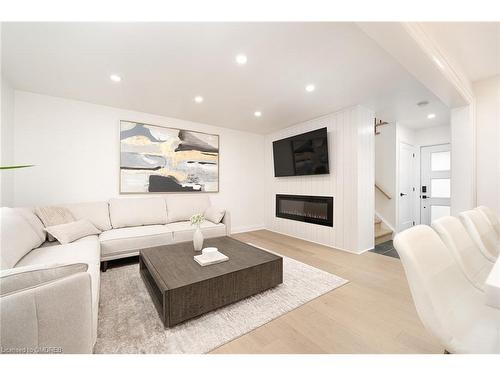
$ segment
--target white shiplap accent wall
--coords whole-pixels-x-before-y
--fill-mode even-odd
[[[266,136],[265,154],[266,167],[266,228],[271,230],[340,249],[358,253],[373,248],[374,182],[374,154],[373,113],[360,106],[356,106],[280,130]],[[330,175],[285,177],[274,178],[272,142],[276,140],[327,126],[328,132]],[[334,197],[334,228],[290,220],[275,217],[275,194],[321,195]]]
[[[357,143],[358,150],[357,157],[357,192],[358,214],[357,222],[358,236],[358,241],[357,245],[358,251],[370,249],[374,248],[374,229],[375,195],[374,187],[375,175],[375,154],[374,113],[367,109],[359,106],[356,113]]]

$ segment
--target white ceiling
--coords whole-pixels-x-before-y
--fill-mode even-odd
[[[423,24],[426,30],[455,62],[460,65],[471,82],[500,74],[500,22],[430,22]]]
[[[2,31],[2,71],[16,89],[79,100],[260,133],[266,133],[352,105],[364,104],[388,121],[397,121],[412,127],[425,127],[449,123],[449,110],[353,23],[4,23]],[[238,66],[233,59],[237,53],[244,53],[249,57],[246,65]],[[108,77],[114,73],[122,76],[122,83],[112,83]],[[307,94],[303,88],[309,83],[316,84],[316,91]],[[424,109],[415,106],[422,99],[431,103]],[[436,120],[429,121],[425,116],[431,111],[437,114]],[[193,98],[198,95],[205,97],[203,104],[196,104]],[[253,112],[262,111],[262,117],[255,119]]]

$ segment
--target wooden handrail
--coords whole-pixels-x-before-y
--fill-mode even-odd
[[[375,188],[376,188],[385,196],[389,199],[392,199],[392,196],[388,193],[375,182]]]

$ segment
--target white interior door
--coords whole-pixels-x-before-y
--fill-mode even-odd
[[[420,194],[421,216],[421,223],[429,225],[435,220],[441,217],[450,215],[451,181],[451,149],[450,144],[445,144],[441,145],[421,147],[421,181]]]
[[[416,190],[415,187],[415,146],[400,142],[399,147],[398,185],[400,190],[397,192],[398,206],[398,232],[409,228],[415,225],[415,215],[414,211]]]

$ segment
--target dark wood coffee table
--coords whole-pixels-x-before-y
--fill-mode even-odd
[[[205,313],[240,300],[279,285],[283,282],[283,266],[281,257],[229,237],[221,237],[204,240],[204,247],[215,246],[224,254],[230,258],[227,262],[201,267],[192,257],[200,253],[194,253],[192,241],[146,249],[140,251],[140,272],[163,322],[165,327],[170,327]]]

